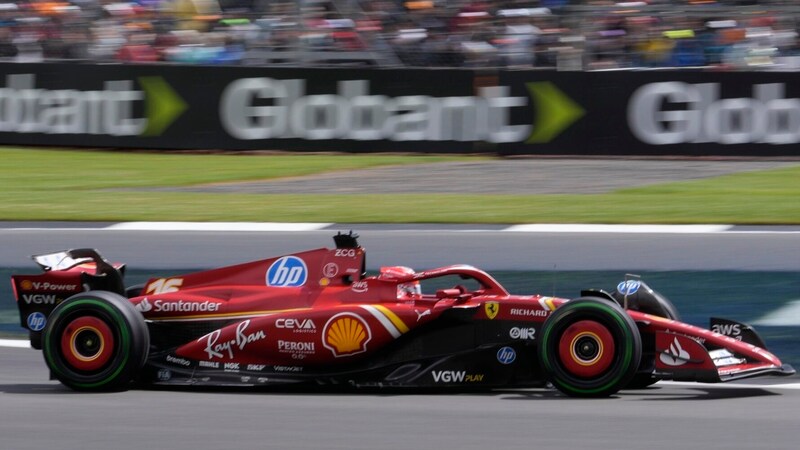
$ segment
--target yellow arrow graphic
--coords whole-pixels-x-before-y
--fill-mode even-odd
[[[159,136],[189,107],[186,103],[172,88],[162,77],[139,77],[139,82],[146,94],[146,109],[147,125],[141,136]]]
[[[585,110],[562,92],[552,82],[532,82],[525,85],[534,102],[536,110],[536,117],[532,132],[526,141],[527,144],[545,143],[549,142],[571,125],[585,115]]]

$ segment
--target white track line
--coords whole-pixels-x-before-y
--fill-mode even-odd
[[[750,384],[738,382],[724,383],[707,383],[687,382],[665,381],[661,381],[656,386],[664,384],[665,385],[670,385],[692,387],[707,387],[711,386],[715,387],[734,388],[742,389],[746,388],[753,389],[777,389],[800,390],[800,382],[768,384]],[[794,376],[790,379],[796,379]]]
[[[333,224],[327,223],[287,223],[267,222],[259,223],[237,222],[126,222],[111,225],[103,229],[110,230],[141,231],[246,231],[269,232],[294,231],[311,231],[320,230]]]
[[[565,233],[653,233],[686,234],[715,233],[727,231],[731,229],[732,225],[718,225],[714,224],[702,225],[661,225],[657,224],[645,225],[624,225],[602,224],[522,224],[509,227],[504,230],[512,232]]]
[[[773,311],[769,312],[762,317],[752,322],[753,325],[766,326],[800,326],[800,299],[793,300]]]
[[[0,347],[19,348],[31,348],[28,340],[20,340],[4,339],[0,339]]]
[[[734,225],[724,224],[669,225],[663,224],[636,224],[632,225],[614,224],[525,224],[511,225],[504,228],[492,226],[482,229],[480,223],[469,229],[450,228],[446,225],[436,227],[429,224],[416,227],[405,225],[400,228],[393,228],[392,224],[384,224],[384,231],[408,232],[413,231],[442,231],[456,233],[507,232],[522,233],[582,233],[673,234],[713,234],[717,233],[736,234],[800,234],[799,229],[737,229]],[[148,232],[152,231],[247,232],[295,232],[318,231],[327,229],[336,231],[338,224],[332,223],[236,222],[146,222],[123,222],[93,227],[55,227],[37,226],[0,228],[0,232],[29,231],[137,231]],[[350,228],[349,226],[339,228]]]

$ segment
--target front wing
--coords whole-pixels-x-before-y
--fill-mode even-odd
[[[644,331],[655,333],[655,369],[654,374],[657,378],[684,381],[694,381],[711,383],[732,381],[744,378],[766,375],[790,376],[796,373],[790,365],[782,364],[779,359],[763,348],[731,337],[673,320],[633,311],[628,312]]]

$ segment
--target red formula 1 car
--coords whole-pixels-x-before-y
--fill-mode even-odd
[[[638,279],[627,279],[612,292],[588,289],[579,299],[511,295],[489,274],[470,266],[457,265],[419,272],[403,267],[385,267],[376,276],[365,276],[365,252],[352,233],[335,235],[336,249],[324,248],[173,277],[151,279],[143,285],[126,287],[123,282],[124,265],[107,263],[95,250],[81,249],[33,257],[45,272],[11,277],[23,325],[29,330],[33,347],[41,349],[52,376],[76,390],[111,390],[127,388],[133,382],[158,385],[274,385],[299,383],[348,387],[479,388],[540,386],[548,382],[569,396],[608,396],[624,388],[641,388],[663,379],[720,382],[761,375],[792,375],[795,371],[766,350],[760,337],[748,325],[712,318],[712,331],[680,322],[673,304]]]

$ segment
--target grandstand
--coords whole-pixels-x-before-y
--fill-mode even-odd
[[[299,0],[141,0],[130,2],[94,0],[30,1],[0,3],[0,59],[21,62],[49,61],[199,64],[266,66],[428,67],[507,68],[534,70],[600,70],[674,68],[700,68],[722,70],[793,70],[800,68],[797,26],[800,10],[793,1],[713,0],[656,0],[623,2],[559,0],[522,1],[514,0]]]

